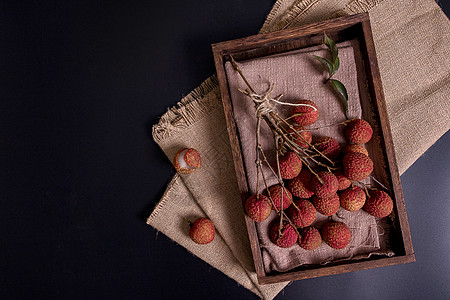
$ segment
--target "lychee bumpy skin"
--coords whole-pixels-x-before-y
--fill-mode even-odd
[[[284,154],[284,155],[279,158],[279,162],[281,177],[284,179],[291,179],[297,176],[301,171],[302,167],[302,163],[300,159],[295,152],[291,151]]]
[[[339,210],[340,204],[340,200],[338,195],[336,194],[335,194],[330,197],[324,198],[320,198],[316,196],[313,196],[312,199],[314,205],[317,211],[323,215],[328,216],[330,216],[334,214]]]
[[[322,179],[322,184],[318,179],[318,178],[314,176],[311,181],[311,185],[312,189],[317,197],[321,198],[325,198],[333,196],[337,191],[339,186],[339,183],[336,177],[333,173],[327,171],[323,171],[318,173],[318,176]]]
[[[319,116],[319,112],[317,108],[317,106],[313,101],[307,100],[300,100],[295,103],[300,104],[307,104],[304,106],[296,106],[292,108],[292,118],[293,122],[300,126],[307,126],[311,125],[316,122]]]
[[[191,225],[190,231],[189,233],[190,237],[195,243],[200,244],[206,244],[210,243],[214,240],[215,234],[215,228],[213,224],[209,219],[205,218],[198,218],[198,219],[194,221]]]
[[[173,163],[174,166],[177,172],[181,174],[188,174],[193,172],[201,167],[201,158],[200,154],[196,149],[192,148],[186,148],[179,150],[175,156]]]
[[[322,237],[325,242],[331,247],[335,249],[343,249],[348,246],[351,240],[351,233],[349,227],[345,223],[341,222],[330,221],[330,222],[325,223],[322,229]]]
[[[339,144],[336,139],[335,139],[331,137],[321,137],[316,140],[314,144],[315,148],[321,152],[326,156],[331,159],[335,159],[340,155],[341,149]]]
[[[300,227],[306,227],[312,224],[316,217],[316,210],[313,204],[309,201],[305,199],[299,199],[294,202],[295,205],[292,205],[288,210],[287,214],[289,218],[295,226]]]
[[[270,214],[272,209],[272,205],[270,201],[266,196],[259,194],[257,195],[253,195],[248,198],[247,199],[245,203],[245,210],[248,216],[253,220],[257,222],[259,222],[263,221],[268,218]]]
[[[282,226],[281,233],[280,235],[280,225],[278,220],[274,221],[274,222],[270,231],[270,239],[273,243],[282,248],[288,248],[292,246],[297,242],[298,238],[298,236],[294,228],[289,224],[285,222]]]
[[[379,190],[369,191],[369,196],[364,206],[364,210],[370,214],[376,217],[382,218],[388,216],[392,212],[393,208],[393,201],[389,195],[385,192]]]
[[[297,197],[307,199],[305,198],[310,198],[314,193],[311,188],[310,184],[312,176],[312,175],[305,167],[300,173],[299,175],[292,179],[288,181],[288,187],[292,194]]]
[[[365,179],[372,173],[373,169],[373,163],[371,159],[367,156],[361,153],[352,152],[345,155],[343,161],[344,174],[348,179],[356,181],[360,181]]]
[[[314,227],[310,226],[311,227],[306,227],[299,230],[300,235],[299,239],[299,243],[300,247],[306,250],[314,250],[318,248],[322,243],[322,238],[320,233],[319,230]]]
[[[352,212],[361,209],[364,205],[366,201],[366,195],[364,191],[364,190],[357,186],[355,186],[340,192],[339,197],[340,195],[340,203],[341,207],[342,207],[348,211]]]
[[[270,196],[275,206],[276,210],[284,210],[288,208],[291,204],[293,199],[291,192],[286,188],[278,184],[279,185],[275,185],[270,188],[269,189]],[[284,190],[283,195],[283,200],[282,197],[282,190]],[[283,202],[283,207],[281,207],[281,202]]]
[[[364,154],[367,156],[369,156],[369,154],[367,150],[363,145],[357,144],[350,144],[346,146],[343,151],[344,155],[349,153],[352,152],[356,152]]]
[[[373,133],[373,131],[370,125],[367,121],[360,119],[352,119],[347,125],[345,131],[345,133],[347,140],[355,144],[364,144],[368,142],[372,137]]]

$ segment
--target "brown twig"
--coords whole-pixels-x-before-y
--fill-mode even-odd
[[[321,156],[328,161],[334,166],[335,163],[325,155],[312,144],[306,141],[302,136],[298,134],[298,135],[304,142]],[[286,125],[289,126],[290,129],[296,131],[295,128],[278,114],[275,112],[270,113],[272,114]]]

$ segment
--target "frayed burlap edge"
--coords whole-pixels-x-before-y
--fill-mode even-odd
[[[284,29],[288,28],[291,24],[292,20],[304,14],[306,14],[308,10],[314,6],[314,5],[323,0],[304,0],[302,1],[296,2],[282,18],[275,24],[269,29],[265,29],[265,30],[262,29],[260,33],[267,33],[273,31]]]
[[[171,193],[172,190],[175,184],[180,178],[179,174],[175,174],[170,182],[166,188],[166,189],[161,199],[156,205],[153,210],[151,214],[147,219],[146,223],[151,226],[151,222],[159,213],[159,212],[166,203],[168,198],[166,198],[167,194]]]
[[[218,76],[214,75],[205,80],[203,83],[192,91],[173,107],[168,109],[166,113],[162,115],[158,123],[152,127],[152,132],[153,138],[157,143],[188,127],[200,119],[206,114],[216,108],[220,102],[220,92],[217,77]],[[206,97],[210,92],[214,94],[216,101],[211,101],[210,97]]]
[[[264,33],[264,28],[268,27],[272,21],[273,19],[277,14],[282,4],[285,0],[277,0],[273,7],[267,16],[265,21],[259,32],[260,33]]]
[[[342,9],[333,14],[332,18],[334,18],[344,16],[361,13],[367,12],[371,9],[383,2],[385,0],[354,0],[349,3]]]

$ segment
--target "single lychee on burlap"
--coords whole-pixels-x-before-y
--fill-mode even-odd
[[[199,218],[193,222],[193,223],[189,225],[191,226],[189,234],[191,239],[196,243],[199,244],[207,244],[213,241],[215,236],[215,228],[213,224],[209,219],[205,218]]]

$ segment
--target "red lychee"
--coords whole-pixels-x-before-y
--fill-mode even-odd
[[[305,227],[311,225],[314,221],[316,217],[316,210],[312,203],[304,199],[300,199],[294,202],[295,206],[293,204],[289,209],[287,215],[294,225],[298,227]]]
[[[364,206],[364,210],[370,214],[376,217],[382,218],[388,216],[392,212],[393,208],[393,201],[389,195],[385,192],[379,190],[369,191],[369,197],[368,197]]]
[[[180,150],[179,150],[175,156],[173,163],[175,168],[178,173],[183,174],[188,174],[193,172],[197,169],[201,167],[201,158],[199,153],[196,149],[190,148],[185,148]]]
[[[292,246],[297,242],[298,238],[298,236],[295,230],[291,225],[287,223],[283,223],[281,230],[281,235],[279,230],[280,226],[279,220],[275,220],[273,224],[270,231],[270,239],[273,243],[282,248],[288,248]]]
[[[291,151],[286,153],[281,157],[279,159],[280,170],[281,176],[284,179],[291,179],[297,176],[301,171],[302,167],[302,163],[300,159],[295,152]]]
[[[257,195],[253,195],[248,198],[247,199],[245,203],[245,210],[248,216],[252,219],[257,222],[259,222],[263,221],[268,218],[271,212],[272,208],[272,206],[270,200],[265,196],[260,194],[259,193],[257,198]]]
[[[345,129],[345,133],[347,140],[355,144],[362,144],[366,143],[371,139],[373,132],[373,131],[370,125],[367,121],[360,119],[352,119],[347,125]]]
[[[305,129],[304,127],[300,126],[294,126],[294,129],[289,128],[287,131],[287,136],[291,138],[296,144],[303,148],[308,148],[312,140],[312,136],[311,132]]]
[[[306,227],[299,230],[301,237],[300,239],[299,237],[299,246],[306,250],[314,250],[318,248],[321,244],[322,242],[322,238],[320,232],[314,227]]]
[[[344,156],[343,163],[344,173],[347,178],[351,180],[360,181],[368,177],[372,173],[373,169],[373,163],[371,159],[367,156],[361,153],[351,152]]]
[[[364,205],[366,201],[366,195],[364,191],[364,190],[357,186],[355,186],[347,189],[339,193],[341,207],[342,207],[348,211],[352,212],[361,209]]]
[[[300,100],[295,103],[300,104],[306,104],[311,106],[297,106],[293,107],[292,112],[292,118],[294,122],[300,126],[307,126],[311,125],[316,122],[319,116],[319,112],[317,108],[317,106],[313,101],[307,100]]]
[[[331,159],[334,159],[338,157],[341,151],[340,145],[339,144],[336,139],[335,139],[331,137],[319,137],[314,144],[315,148],[321,152],[326,156]]]
[[[330,221],[330,222],[325,223],[322,229],[322,237],[325,242],[331,247],[335,249],[342,249],[346,247],[350,243],[351,239],[351,233],[349,227],[345,223],[341,222]]]
[[[213,224],[209,219],[205,218],[198,218],[198,219],[194,221],[191,225],[190,231],[189,233],[190,237],[195,243],[200,244],[207,244],[213,241],[213,240],[215,236],[215,228]]]
[[[270,188],[269,189],[270,195],[274,203],[277,210],[284,210],[288,208],[291,204],[293,199],[292,195],[288,189],[284,187],[283,200],[283,208],[281,208],[281,203],[282,189],[281,185],[275,185]]]
[[[325,198],[333,196],[337,191],[339,186],[339,185],[338,181],[336,177],[333,173],[325,171],[323,171],[318,173],[318,176],[322,179],[322,184],[315,175],[311,181],[311,185],[312,189],[317,197],[321,198]]]
[[[344,175],[341,171],[337,171],[334,173],[338,181],[339,184],[338,191],[347,189],[351,185],[351,181],[346,177]]]
[[[335,194],[330,197],[324,198],[318,198],[316,195],[312,197],[312,200],[315,207],[317,211],[323,215],[328,216],[335,214],[338,210],[340,206],[340,200],[338,195],[336,194]]]
[[[364,154],[367,156],[369,156],[369,154],[367,150],[363,145],[357,144],[350,144],[346,146],[343,151],[344,155],[349,153],[352,152],[356,152]]]
[[[307,199],[305,198],[310,198],[314,193],[311,188],[310,183],[312,176],[312,174],[305,168],[304,168],[299,175],[292,179],[288,181],[288,187],[292,194],[297,197]]]

